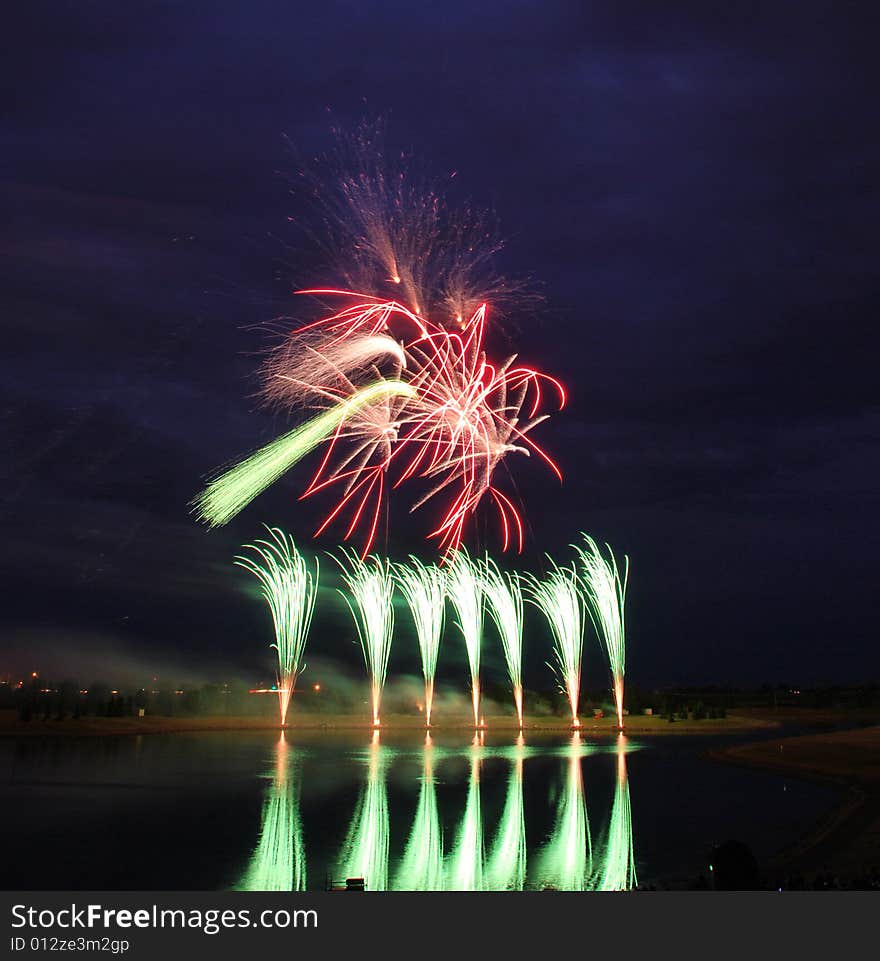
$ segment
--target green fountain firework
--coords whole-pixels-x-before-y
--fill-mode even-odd
[[[544,613],[550,625],[553,638],[553,648],[556,664],[551,666],[559,677],[560,689],[569,702],[573,727],[579,727],[578,713],[584,621],[584,603],[576,566],[560,568],[548,557],[551,569],[543,580],[527,574],[528,599]]]
[[[254,891],[301,891],[306,889],[306,864],[302,825],[299,810],[299,766],[297,760],[290,761],[283,732],[277,747],[276,767],[273,780],[263,804],[260,839],[245,873],[235,890]]]
[[[487,859],[485,871],[485,885],[488,890],[523,890],[526,873],[526,841],[523,796],[523,777],[524,743],[521,733],[517,739],[507,786],[505,806]]]
[[[586,546],[573,545],[579,554],[582,564],[582,581],[584,586],[588,611],[601,645],[606,653],[611,671],[615,704],[619,729],[623,728],[624,682],[625,666],[625,630],[624,613],[629,564],[629,558],[624,555],[624,569],[622,579],[611,547],[606,544],[609,555],[607,561],[592,537],[582,534]]]
[[[259,449],[211,481],[192,503],[198,516],[211,527],[224,525],[295,464],[333,434],[345,420],[365,406],[395,396],[413,397],[415,393],[414,388],[400,380],[381,380],[359,390],[351,396]]]
[[[450,855],[447,865],[445,889],[455,891],[478,891],[484,888],[483,870],[484,866],[484,856],[480,785],[480,765],[482,749],[479,734],[474,739],[471,752],[467,799],[464,812],[458,830],[455,845]]]
[[[393,595],[394,583],[390,561],[371,555],[362,560],[353,550],[342,548],[343,560],[338,561],[349,593],[339,591],[350,610],[355,623],[369,677],[372,709],[372,719],[374,727],[379,727],[381,698],[386,676],[394,626]]]
[[[616,747],[617,763],[617,774],[614,801],[605,838],[601,869],[594,885],[596,889],[606,891],[630,890],[637,885],[634,855],[631,806],[626,765],[626,749],[625,740],[621,734]]]
[[[561,890],[575,891],[586,890],[590,887],[590,876],[592,869],[592,849],[589,823],[585,799],[581,762],[583,750],[579,734],[575,733],[567,750],[565,782],[557,806],[554,830],[539,859],[540,873],[545,882]]]
[[[456,623],[465,641],[471,677],[472,702],[475,727],[480,727],[480,660],[483,623],[483,579],[482,564],[471,559],[464,547],[456,553],[447,573],[447,593],[456,612]]]
[[[401,591],[406,600],[414,622],[420,651],[425,688],[425,704],[426,726],[430,728],[434,690],[434,680],[445,611],[446,574],[435,565],[426,565],[411,555],[409,564],[394,565],[394,574]]]
[[[256,557],[242,556],[235,557],[235,564],[244,568],[257,577],[261,591],[271,610],[276,641],[272,646],[276,650],[278,660],[277,679],[281,724],[285,724],[288,707],[298,674],[305,668],[302,659],[313,614],[317,592],[319,567],[316,557],[314,576],[303,557],[299,553],[292,538],[279,529],[266,527],[270,539],[259,539],[243,548],[253,551]]]
[[[416,811],[407,845],[396,875],[394,886],[396,890],[421,891],[437,891],[443,889],[443,838],[436,796],[436,783],[434,775],[434,748],[428,733],[424,748],[423,769]]]
[[[501,572],[495,563],[487,557],[483,569],[483,588],[487,609],[496,627],[501,640],[520,728],[523,723],[522,650],[523,600],[519,576],[515,573]]]
[[[376,731],[369,750],[366,783],[362,790],[354,816],[351,822],[339,861],[344,878],[362,878],[368,891],[385,891],[388,885],[389,835],[389,812],[386,783],[387,771],[390,760],[389,752],[380,745]]]

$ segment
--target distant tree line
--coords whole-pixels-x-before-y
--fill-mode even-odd
[[[141,709],[147,716],[250,716],[275,718],[278,701],[273,693],[253,694],[246,683],[234,680],[228,683],[119,689],[99,680],[86,685],[72,679],[53,681],[39,678],[30,678],[21,686],[0,683],[0,710],[15,710],[22,721],[76,718],[85,716],[110,717],[138,716]],[[670,720],[725,718],[731,708],[785,708],[862,710],[880,707],[880,685],[873,683],[854,687],[834,686],[804,688],[778,683],[747,689],[715,686],[646,690],[630,683],[626,690],[626,708],[631,715],[643,714],[647,709]],[[350,689],[332,686],[317,690],[310,684],[300,684],[295,691],[294,705],[310,713],[343,713],[355,709]],[[527,710],[533,714],[566,716],[568,706],[557,690],[550,687],[525,691]],[[611,692],[603,688],[583,688],[580,700],[580,715],[589,716],[595,711],[613,712]],[[506,684],[484,683],[483,694],[500,705],[511,700]]]
[[[15,710],[21,721],[77,719],[81,717],[137,717],[141,711],[148,716],[197,716],[201,715],[258,716],[273,717],[277,712],[277,700],[272,694],[252,695],[246,683],[234,681],[224,684],[163,688],[118,689],[98,680],[85,686],[74,680],[51,681],[41,678],[31,678],[21,686],[0,685],[0,710]]]

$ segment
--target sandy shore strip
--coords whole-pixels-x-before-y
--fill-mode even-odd
[[[278,731],[278,723],[266,718],[225,716],[185,717],[148,716],[144,717],[89,717],[21,721],[14,712],[1,712],[0,717],[0,736],[80,736],[164,734],[177,733]],[[775,726],[780,722],[748,713],[732,711],[724,718],[669,722],[660,716],[634,716],[625,718],[625,733],[632,736],[707,735],[732,734]],[[372,731],[369,719],[350,715],[310,714],[291,715],[287,729],[293,736],[297,732]],[[523,733],[571,734],[570,719],[553,717],[526,718]],[[581,718],[581,735],[590,738],[613,738],[619,735],[614,717]],[[400,732],[415,733],[424,732],[424,720],[416,715],[392,715],[383,718],[381,730],[392,735]],[[438,716],[431,728],[436,733],[474,731],[470,716]],[[488,716],[485,720],[485,731],[517,733],[518,729],[514,716]]]

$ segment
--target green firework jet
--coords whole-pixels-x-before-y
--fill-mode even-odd
[[[446,574],[435,565],[427,565],[410,555],[410,563],[394,565],[394,574],[401,591],[406,600],[414,622],[420,651],[425,688],[426,727],[430,727],[434,692],[434,680],[445,611]]]
[[[447,594],[451,601],[456,613],[456,623],[463,636],[466,647],[471,677],[472,701],[475,728],[481,726],[480,715],[480,657],[483,626],[483,578],[480,564],[470,558],[466,550],[462,548],[456,553],[447,573]]]
[[[253,551],[256,557],[242,556],[235,557],[235,564],[244,568],[257,577],[261,591],[271,610],[276,640],[272,647],[276,649],[278,660],[277,679],[281,724],[285,724],[288,707],[298,674],[305,668],[302,659],[312,618],[317,593],[319,565],[316,557],[314,577],[297,549],[292,538],[279,529],[266,527],[270,539],[257,539],[254,544],[245,545],[244,549]]]
[[[501,640],[520,729],[523,724],[522,649],[523,601],[519,577],[514,573],[501,572],[493,561],[487,558],[483,568],[483,590],[487,609],[496,627]]]
[[[351,597],[343,591],[339,591],[349,608],[355,623],[370,681],[373,727],[379,727],[381,698],[386,676],[394,625],[393,596],[393,579],[390,561],[372,555],[363,560],[352,550],[342,548],[343,561],[336,559]]]
[[[347,399],[266,445],[214,479],[192,502],[198,516],[211,527],[224,525],[288,470],[330,436],[351,414],[372,403],[394,396],[413,397],[415,392],[411,386],[399,380],[382,380],[361,389]]]
[[[623,729],[623,714],[625,659],[625,630],[624,613],[629,564],[628,556],[624,555],[624,568],[622,580],[612,549],[606,544],[610,558],[606,560],[592,537],[582,534],[586,546],[573,545],[578,553],[582,563],[582,580],[585,591],[588,611],[601,645],[606,653],[611,671],[615,704],[619,728]]]
[[[579,727],[578,712],[584,620],[584,604],[580,584],[575,566],[560,568],[548,557],[551,567],[547,576],[542,581],[531,575],[527,575],[528,599],[544,613],[550,625],[553,637],[553,648],[556,664],[551,666],[557,674],[562,692],[569,702],[573,727]]]

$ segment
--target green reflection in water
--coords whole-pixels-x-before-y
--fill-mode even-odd
[[[599,890],[608,891],[629,890],[637,885],[634,857],[631,806],[626,764],[626,738],[621,734],[616,747],[617,763],[617,775],[614,801],[605,838],[601,867],[595,882],[595,887]]]
[[[469,751],[469,775],[464,809],[457,827],[454,846],[444,859],[443,831],[438,807],[435,768],[439,760],[451,754],[434,745],[429,734],[421,753],[423,768],[416,808],[407,843],[391,884],[395,890],[521,890],[526,888],[528,855],[523,795],[524,761],[529,754],[549,752],[526,747],[522,735],[511,747],[485,748],[482,735],[476,736]],[[594,857],[584,788],[582,760],[590,750],[576,733],[561,753],[565,759],[563,786],[557,802],[552,836],[534,859],[536,870],[529,878],[529,886],[549,886],[564,890],[629,890],[637,885],[631,805],[626,763],[627,739],[621,735],[615,747],[616,769],[615,792],[611,812]],[[300,812],[301,754],[293,751],[282,734],[277,744],[275,768],[263,802],[259,842],[236,889],[254,891],[298,891],[306,889],[306,861]],[[376,731],[367,753],[366,776],[338,863],[341,878],[362,877],[368,890],[386,890],[389,886],[389,810],[386,779],[396,751],[381,745]],[[504,807],[487,853],[484,849],[480,780],[483,760],[490,756],[509,761]]]
[[[525,752],[523,736],[517,738],[508,779],[505,806],[488,856],[484,877],[486,890],[523,890],[526,872],[526,841],[523,799],[523,764]]]
[[[424,766],[415,816],[405,851],[395,876],[394,885],[395,890],[434,891],[443,890],[443,839],[436,797],[436,783],[434,775],[434,748],[429,734],[424,745],[423,760]]]
[[[445,880],[445,890],[466,891],[484,890],[483,870],[484,857],[480,789],[480,764],[482,752],[482,738],[478,734],[474,739],[470,754],[470,772],[465,810],[459,825],[455,845],[446,863]]]
[[[379,744],[379,733],[375,731],[369,750],[367,777],[339,859],[339,863],[343,878],[364,878],[366,890],[386,890],[388,886],[389,833],[389,814],[386,784],[387,771],[391,758],[391,752]]]
[[[276,748],[276,763],[274,776],[263,803],[260,839],[242,879],[234,889],[248,891],[300,891],[306,888],[306,861],[299,807],[300,779],[300,760],[288,747],[283,732]]]
[[[554,829],[552,835],[540,854],[540,875],[545,885],[564,890],[580,891],[589,889],[592,869],[592,848],[587,808],[585,801],[581,761],[584,751],[579,734],[573,734],[568,748],[565,781],[558,801]]]

